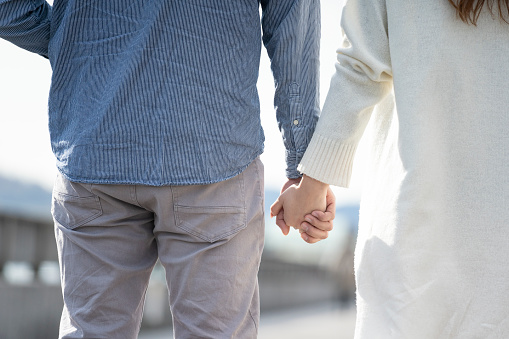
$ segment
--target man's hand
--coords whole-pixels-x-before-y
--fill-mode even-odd
[[[282,209],[277,213],[276,218],[276,224],[282,231],[285,236],[288,235],[290,228],[285,222],[284,217],[284,209]],[[280,192],[281,195],[288,188],[293,185],[297,185],[301,182],[301,178],[297,178],[295,179],[288,179],[288,180],[283,186]],[[273,217],[272,213],[271,211],[271,217]]]
[[[314,243],[320,240],[327,238],[329,232],[332,228],[332,221],[335,215],[335,199],[334,195],[327,184],[322,183],[312,178],[306,176],[298,186],[296,186],[297,178],[292,182],[288,181],[283,187],[281,195],[271,208],[271,216],[277,215],[276,223],[281,229],[284,235],[288,235],[290,225],[300,230],[301,236],[307,243]]]

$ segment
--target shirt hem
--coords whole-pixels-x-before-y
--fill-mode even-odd
[[[203,185],[212,184],[228,180],[235,177],[240,174],[254,161],[260,156],[262,152],[257,152],[255,156],[245,165],[241,166],[232,173],[224,177],[217,178],[209,180],[201,180],[178,181],[166,180],[158,183],[149,181],[139,180],[105,180],[75,177],[71,175],[64,173],[61,169],[57,167],[58,171],[68,180],[72,182],[87,184],[95,184],[118,185],[140,185],[157,187],[168,186],[176,186],[199,185]]]

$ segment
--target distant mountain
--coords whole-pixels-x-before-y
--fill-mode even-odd
[[[44,219],[50,219],[51,215],[50,211],[51,205],[51,192],[37,185],[10,179],[0,176],[0,212],[31,218]]]
[[[359,204],[355,204],[353,205],[349,205],[337,206],[336,211],[336,215],[341,215],[345,217],[349,222],[349,226],[351,231],[356,233],[358,228],[359,218],[359,212],[360,206]]]

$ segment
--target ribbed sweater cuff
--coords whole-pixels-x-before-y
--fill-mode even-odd
[[[354,157],[357,145],[347,144],[321,136],[315,133],[298,167],[299,171],[315,179],[325,183],[342,187],[348,187],[350,182]]]

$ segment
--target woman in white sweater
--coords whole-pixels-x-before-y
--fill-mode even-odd
[[[305,175],[299,186],[288,189],[273,206],[273,215],[283,208],[287,225],[301,225],[303,212],[322,206],[327,184],[348,187],[356,147],[370,120],[368,131],[371,145],[371,160],[361,204],[361,216],[355,259],[358,310],[356,338],[407,338],[411,339],[462,338],[509,338],[509,23],[509,0],[478,1],[472,0],[348,0],[341,19],[346,41],[338,51],[338,65],[316,131],[299,168]]]

